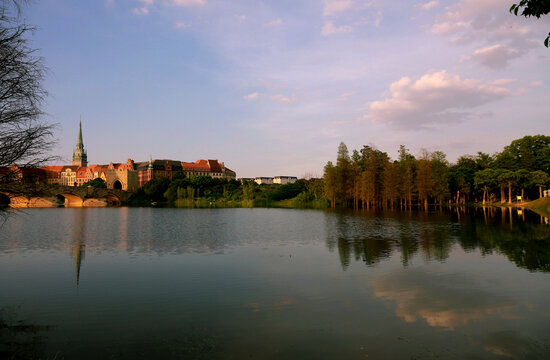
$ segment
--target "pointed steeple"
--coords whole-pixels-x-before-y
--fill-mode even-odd
[[[81,120],[80,118],[79,127],[79,132],[77,144],[77,148],[83,147],[82,129],[82,125]]]
[[[87,153],[85,149],[83,144],[82,127],[81,119],[80,118],[79,127],[79,131],[77,143],[75,151],[73,153],[73,160],[72,164],[76,166],[87,166]]]

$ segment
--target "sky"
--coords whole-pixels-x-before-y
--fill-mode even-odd
[[[37,28],[30,40],[49,69],[44,85],[49,94],[45,103],[46,121],[58,124],[56,154],[69,164],[77,138],[80,117],[89,163],[146,161],[150,158],[189,161],[217,159],[236,172],[238,177],[275,176],[322,176],[326,161],[334,161],[341,140],[351,151],[370,144],[396,158],[401,143],[417,156],[424,149],[444,152],[451,163],[464,154],[495,153],[518,137],[539,134],[550,135],[550,50],[542,45],[550,27],[550,17],[540,19],[516,17],[507,12],[513,0],[362,1],[358,0],[93,0],[40,0],[23,7],[23,21]]]

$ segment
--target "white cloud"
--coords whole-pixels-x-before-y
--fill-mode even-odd
[[[510,60],[516,58],[520,56],[520,51],[501,44],[490,46],[483,48],[475,50],[473,54],[465,59],[479,62],[482,65],[488,68],[496,69],[500,69],[505,68]]]
[[[543,83],[540,81],[533,81],[532,83],[531,81],[531,86],[533,87],[537,87],[542,85]]]
[[[278,26],[282,24],[282,20],[279,18],[274,20],[273,20],[265,24],[264,25],[264,26],[269,27],[274,26]]]
[[[356,95],[356,92],[354,91],[350,92],[347,92],[340,95],[337,99],[338,102],[345,102],[349,100],[352,97]]]
[[[424,3],[416,4],[415,7],[417,9],[425,10],[429,10],[439,5],[439,1],[438,0],[435,0]]]
[[[271,100],[278,103],[283,103],[288,104],[293,103],[296,101],[294,93],[291,97],[288,97],[281,94],[278,94],[271,96]]]
[[[327,22],[326,21],[321,32],[322,35],[327,36],[333,35],[336,34],[348,33],[352,31],[352,27],[350,26],[342,25],[344,26],[336,26],[330,21]]]
[[[246,15],[242,14],[235,14],[234,16],[237,20],[239,23],[243,23],[247,18]]]
[[[174,28],[177,29],[182,29],[190,27],[191,26],[183,21],[178,21],[174,24]]]
[[[106,5],[107,7],[111,7],[115,6],[115,0],[105,0]]]
[[[172,6],[179,6],[183,7],[194,6],[200,6],[205,5],[206,1],[207,0],[167,0],[167,3]]]
[[[253,92],[253,93],[243,96],[243,99],[246,100],[255,100],[259,98],[259,94],[257,92]]]
[[[149,9],[146,7],[142,7],[140,8],[136,8],[132,9],[132,13],[135,15],[139,16],[148,15],[149,13]]]
[[[350,0],[328,0],[330,1],[325,1],[323,12],[324,17],[325,16],[333,16],[339,13],[344,12],[350,9],[354,1]]]
[[[142,3],[146,5],[150,6],[154,5],[154,0],[138,0]]]
[[[521,24],[526,20],[509,14],[503,6],[502,0],[461,0],[449,6],[445,7],[444,11],[436,16],[435,22],[431,27],[431,32],[440,35],[452,35],[453,42],[458,43],[466,43],[479,40],[498,41],[519,41],[525,43],[525,38],[531,34],[530,28]],[[531,45],[525,44],[526,48]]]
[[[434,24],[431,28],[431,32],[438,35],[447,35],[452,34],[465,29],[469,26],[469,23],[461,21],[457,21],[459,22],[448,22],[438,23]]]
[[[503,79],[498,79],[493,81],[492,84],[495,85],[506,85],[517,82],[517,79],[511,78],[501,78]]]
[[[467,118],[471,115],[470,109],[483,105],[510,95],[510,91],[506,88],[482,84],[479,80],[471,79],[461,79],[458,75],[450,74],[444,71],[427,73],[414,82],[406,76],[391,84],[390,89],[391,97],[383,100],[371,102],[369,106],[369,112],[364,118],[373,122],[384,123],[398,127],[414,129],[425,128],[442,123],[459,122]]]

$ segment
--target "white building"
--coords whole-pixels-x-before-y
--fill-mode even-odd
[[[296,182],[297,181],[297,177],[289,176],[277,176],[273,178],[273,183],[276,184],[283,184],[281,185],[287,184],[291,184]]]
[[[271,177],[257,177],[253,180],[258,184],[272,184],[274,183],[274,179]]]

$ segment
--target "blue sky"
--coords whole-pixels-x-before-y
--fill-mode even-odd
[[[350,150],[371,143],[394,158],[401,143],[417,155],[422,149],[444,151],[451,162],[463,154],[498,151],[512,140],[528,134],[550,134],[550,51],[542,46],[550,21],[514,17],[508,13],[509,2],[500,0],[416,1],[304,0],[251,1],[239,0],[101,0],[89,1],[41,0],[24,7],[23,18],[37,29],[32,39],[50,70],[45,85],[50,94],[45,105],[49,121],[59,123],[57,153],[69,163],[76,140],[79,119],[82,115],[84,138],[90,163],[124,162],[128,158],[144,162],[149,156],[192,161],[203,158],[220,159],[240,177],[311,174],[320,176],[327,161],[334,160],[339,141],[344,141]]]

